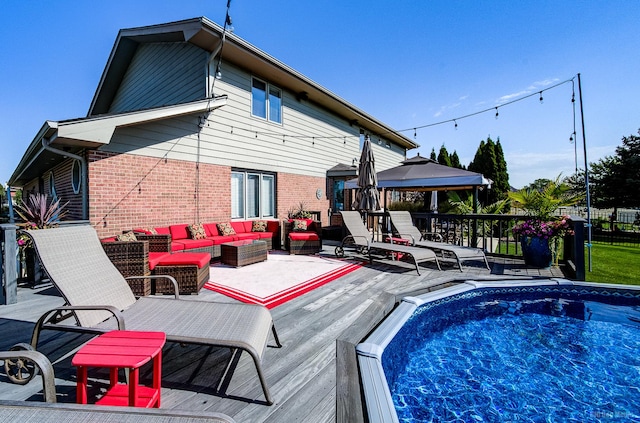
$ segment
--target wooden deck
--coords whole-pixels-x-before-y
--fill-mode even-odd
[[[366,336],[403,296],[441,288],[465,279],[504,279],[538,277],[563,277],[560,269],[528,269],[518,260],[490,257],[491,272],[480,263],[467,262],[462,273],[454,266],[453,261],[445,261],[442,272],[429,263],[422,267],[419,277],[411,265],[396,266],[375,262],[272,310],[283,348],[268,348],[264,358],[266,378],[275,402],[272,406],[265,406],[255,370],[246,354],[231,363],[231,377],[225,377],[224,371],[232,356],[227,350],[209,347],[169,344],[164,348],[163,369],[162,408],[196,411],[214,411],[228,414],[239,422],[307,422],[362,421],[362,408],[359,398],[359,384],[353,346]],[[29,342],[34,323],[45,310],[63,304],[57,290],[50,285],[32,289],[25,287],[19,289],[17,304],[0,306],[0,350],[5,350],[19,342]],[[46,355],[54,364],[58,402],[75,402],[75,368],[69,364],[75,348],[91,338],[87,335],[47,331],[42,336],[38,350]],[[11,384],[1,369],[0,374],[0,399],[42,401],[42,386],[39,376],[24,386]],[[94,370],[89,376],[94,396],[107,386],[108,373]],[[207,290],[202,290],[199,295],[182,297],[194,301],[235,301]],[[141,383],[148,382],[151,376],[148,370],[142,372]],[[332,256],[333,247],[327,245],[322,253]]]

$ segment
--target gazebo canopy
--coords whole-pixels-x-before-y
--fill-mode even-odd
[[[402,162],[400,166],[385,170],[377,173],[378,183],[378,188],[413,191],[463,190],[484,186],[491,187],[492,180],[485,178],[482,174],[439,164],[433,160],[418,155]],[[345,183],[345,188],[352,189],[357,188],[357,179],[351,179]]]

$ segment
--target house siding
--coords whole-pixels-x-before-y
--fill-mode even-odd
[[[64,208],[67,212],[65,220],[82,220],[82,202],[81,189],[78,194],[74,194],[72,183],[72,168],[74,159],[68,159],[53,168],[55,188],[56,193],[61,205],[67,204]],[[48,172],[45,176],[46,193],[49,195],[49,199],[51,199],[52,191],[48,184],[49,179]]]
[[[184,43],[157,43],[143,44],[138,47],[112,103],[108,113],[119,113],[182,103],[205,98],[206,92],[206,68],[207,52],[191,44]]]
[[[251,74],[227,64],[223,70],[224,79],[215,82],[215,95],[228,95],[226,105],[210,113],[203,127],[199,128],[199,116],[187,116],[141,125],[118,129],[109,145],[102,148],[106,151],[167,158],[218,165],[320,177],[326,177],[326,171],[339,163],[351,163],[360,156],[360,143],[359,128],[311,103],[297,101],[292,93],[283,90],[283,124],[276,124],[251,115]],[[381,136],[379,145],[374,145],[377,171],[396,166],[404,159],[404,149],[389,143]]]

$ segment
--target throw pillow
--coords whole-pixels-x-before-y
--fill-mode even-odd
[[[267,226],[267,222],[264,220],[254,220],[252,226],[252,232],[266,232]]]
[[[217,226],[219,233],[224,236],[235,235],[236,233],[231,224],[227,222],[228,223],[218,223]]]
[[[297,232],[306,231],[307,229],[307,221],[302,219],[294,219],[293,222],[292,230]]]
[[[129,232],[117,235],[117,241],[124,241],[128,242],[133,241],[137,241],[137,239],[135,235],[132,231],[129,231]]]
[[[188,226],[188,228],[192,238],[195,240],[205,239],[206,237],[206,232],[202,224],[198,223],[200,224],[192,224]]]

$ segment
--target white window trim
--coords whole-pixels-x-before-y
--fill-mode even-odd
[[[79,194],[81,186],[82,186],[82,168],[81,164],[79,160],[75,159],[73,162],[71,172],[71,181],[72,187],[74,194]],[[79,170],[79,178],[77,186],[76,186],[74,178],[75,169],[78,168]]]
[[[284,100],[283,95],[283,90],[280,88],[262,79],[252,76],[251,81],[250,99],[251,97],[250,112],[252,117],[274,124],[283,125],[283,104]],[[254,114],[253,111],[253,84],[254,80],[260,81],[265,84],[265,113],[266,117],[262,117]],[[280,122],[271,120],[270,111],[270,89],[272,88],[278,90],[280,93]]]
[[[276,175],[272,173],[252,170],[232,170],[231,174],[241,174],[243,177],[243,209],[240,216],[231,216],[231,220],[247,220],[272,219],[276,217]],[[248,217],[248,208],[250,202],[248,196],[248,179],[249,175],[259,175],[258,182],[259,182],[258,191],[259,211],[258,216],[252,217]],[[264,205],[262,199],[263,190],[264,186],[263,183],[265,176],[273,179],[271,198],[273,205],[272,215],[265,215]],[[232,188],[232,202],[234,193]]]

